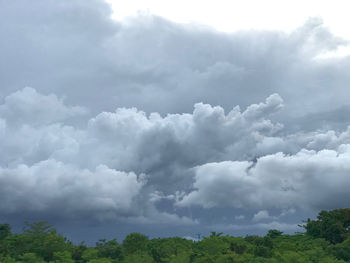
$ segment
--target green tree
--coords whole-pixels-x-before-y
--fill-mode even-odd
[[[280,231],[275,229],[270,229],[267,234],[266,236],[272,238],[272,239],[282,235],[284,233]]]
[[[307,219],[306,224],[300,226],[305,228],[308,235],[315,237],[324,238],[334,244],[340,243],[346,239],[349,235],[350,227],[350,208],[346,208],[342,209],[338,209],[330,211],[324,211],[326,210],[321,211],[317,217],[317,220],[313,220]]]
[[[44,263],[45,261],[43,260],[34,253],[27,253],[23,254],[20,258],[21,262],[26,263]]]
[[[35,254],[46,261],[51,261],[53,257],[54,252],[57,252],[71,249],[71,244],[62,236],[56,234],[56,230],[50,225],[43,221],[42,222],[32,223],[26,223],[26,227],[23,230],[23,234],[19,234],[11,235],[6,239],[8,250],[11,256],[17,259],[22,255],[26,253],[31,254]]]
[[[250,244],[241,237],[230,237],[228,240],[228,241],[230,245],[230,250],[237,254],[241,255],[242,254],[246,251],[249,245]]]
[[[157,263],[166,262],[172,262],[179,257],[184,258],[189,257],[193,242],[192,241],[177,237],[172,238],[158,238],[150,240],[148,245],[148,249],[149,253]]]
[[[346,240],[341,243],[331,246],[330,249],[332,253],[336,258],[341,259],[345,261],[350,262],[350,238],[349,236]]]
[[[14,263],[17,261],[11,257],[12,256],[6,255],[1,255],[0,253],[0,262],[3,263]]]
[[[9,224],[0,224],[0,255],[2,255],[7,256],[9,253],[8,249],[8,245],[5,239],[11,235],[11,228]]]
[[[107,239],[102,239],[97,242],[96,245],[96,249],[97,247],[99,257],[103,258],[120,259],[122,258],[122,248],[118,242],[117,243],[117,239],[113,239],[108,241],[105,240]]]
[[[83,262],[83,260],[82,256],[84,252],[87,248],[87,247],[84,242],[85,241],[81,242],[78,246],[74,246],[72,250],[73,251],[72,254],[72,259],[76,262]]]
[[[11,234],[11,228],[9,224],[5,223],[6,224],[0,224],[0,241],[4,239]]]
[[[250,250],[251,253],[258,257],[271,257],[272,255],[272,253],[273,243],[271,238],[267,236],[263,237],[255,236],[248,236],[244,239],[254,245]]]
[[[214,231],[212,231],[210,237],[213,238],[222,236],[223,232],[220,232],[218,233]]]
[[[97,249],[93,247],[90,247],[86,249],[82,254],[82,259],[86,262],[88,262],[92,260],[97,259],[99,258],[98,254],[98,250]]]
[[[74,263],[74,261],[70,252],[68,251],[64,251],[60,252],[55,252],[53,253],[53,257],[51,262],[58,263]]]
[[[193,248],[193,252],[190,257],[190,262],[193,263],[215,263],[218,259],[222,260],[222,256],[223,254],[232,253],[232,251],[230,251],[230,244],[231,243],[227,242],[226,237],[223,237],[219,235],[214,234],[209,237],[204,238],[202,241],[194,243]]]
[[[143,235],[144,234],[134,232],[127,235],[123,241],[123,250],[124,250],[126,254],[132,254],[136,252],[142,252],[147,251],[147,247],[148,243],[149,240],[147,236]]]
[[[100,258],[96,259],[93,259],[87,262],[90,263],[113,263],[118,261],[113,261],[109,258]]]
[[[124,258],[122,262],[125,263],[155,263],[154,259],[148,253],[140,251],[135,251],[137,252],[128,255]]]

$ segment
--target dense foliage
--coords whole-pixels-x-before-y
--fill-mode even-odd
[[[314,237],[318,237],[327,239],[329,241],[334,244],[342,242],[348,238],[350,233],[350,207],[345,209],[338,209],[330,211],[321,211],[318,216],[316,220],[312,220],[308,219],[306,222],[307,224],[303,226],[306,230],[308,234]]]
[[[62,236],[56,233],[56,230],[45,222],[27,223],[21,234],[12,234],[10,224],[0,224],[0,262],[44,263],[44,262],[67,263],[164,263],[226,263],[230,262],[271,263],[333,263],[350,262],[350,243],[349,230],[350,209],[340,209],[331,211],[321,211],[316,220],[308,219],[302,227],[306,228],[306,233],[298,233],[294,235],[285,235],[280,231],[275,229],[269,230],[265,237],[253,236],[239,237],[225,236],[220,233],[212,232],[210,236],[206,237],[199,241],[193,241],[177,237],[169,238],[160,238],[150,239],[141,233],[132,233],[125,237],[123,243],[118,243],[116,239],[110,240],[101,240],[93,247],[89,247],[82,243],[76,246]]]

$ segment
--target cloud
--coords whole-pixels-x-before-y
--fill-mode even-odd
[[[349,43],[335,36],[325,27],[320,19],[313,18],[290,33],[275,31],[244,31],[224,33],[194,25],[173,23],[161,17],[150,15],[138,15],[122,22],[112,21],[109,5],[101,0],[63,2],[39,0],[34,3],[23,0],[0,1],[2,47],[0,52],[0,166],[3,198],[1,215],[27,214],[56,215],[61,208],[63,217],[99,218],[142,224],[154,223],[180,225],[220,224],[220,218],[211,219],[211,211],[224,207],[235,208],[226,212],[228,220],[242,214],[242,222],[264,211],[271,217],[249,224],[264,227],[278,220],[283,228],[293,224],[289,219],[301,220],[304,212],[348,206],[348,164],[350,138],[348,89],[350,56],[333,59],[314,59]]]
[[[237,220],[241,220],[245,219],[245,216],[243,215],[237,215],[239,216],[235,216],[236,221]]]
[[[85,186],[85,192],[74,198],[64,191],[65,186],[56,183],[62,178],[72,176],[69,185],[86,178],[93,181],[97,175],[106,171],[119,173],[116,180],[121,180],[121,189],[129,189],[124,184],[122,174],[134,178],[132,186],[137,190],[132,197],[124,197],[130,206],[131,199],[143,200],[132,204],[142,212],[133,219],[138,222],[154,221],[157,214],[160,220],[171,222],[179,221],[188,224],[191,220],[171,213],[159,212],[152,206],[144,205],[147,200],[152,201],[159,191],[159,200],[175,200],[175,196],[169,199],[164,193],[171,194],[182,188],[184,184],[192,181],[191,170],[193,166],[207,162],[212,159],[235,158],[242,158],[242,150],[238,156],[236,148],[245,150],[247,157],[254,151],[254,140],[258,140],[260,136],[275,134],[282,126],[265,118],[281,108],[283,101],[277,94],[272,95],[263,103],[251,105],[244,112],[237,107],[226,114],[223,108],[201,103],[196,104],[192,114],[172,114],[162,117],[157,113],[147,114],[134,108],[119,108],[114,112],[103,112],[88,120],[86,125],[71,126],[66,124],[71,116],[82,113],[80,107],[67,106],[54,94],[44,95],[31,88],[26,88],[7,96],[5,102],[0,107],[2,109],[1,132],[2,139],[0,145],[4,151],[1,160],[3,171],[4,185],[13,184],[10,188],[16,192],[7,194],[14,197],[10,203],[3,203],[19,212],[27,206],[39,211],[53,212],[50,208],[63,202],[63,196],[78,201],[82,199],[81,207],[76,204],[66,208],[68,214],[76,208],[76,213],[81,214],[79,209],[85,206],[92,214],[97,213],[91,206],[99,196],[85,202],[87,192],[94,191],[94,181]],[[112,217],[126,207],[114,202],[110,213]],[[146,174],[148,184],[136,180],[135,174]],[[62,196],[56,196],[51,200],[47,195],[54,192],[50,187],[62,192]],[[108,177],[99,176],[102,184],[113,184]],[[46,182],[48,192],[39,190],[41,181]],[[127,193],[120,191],[120,197],[107,197],[113,202]],[[36,184],[40,195],[30,195]],[[25,174],[34,180],[33,184],[27,185],[30,181],[24,180]],[[20,177],[13,182],[9,181],[13,173]],[[46,174],[51,170],[55,171],[52,177]],[[25,194],[28,194],[24,204],[21,203]],[[20,121],[13,123],[13,116]],[[247,138],[242,142],[242,134]],[[174,181],[171,186],[168,181]],[[100,215],[106,217],[105,212]],[[102,211],[104,206],[100,204]],[[168,175],[164,176],[166,170]]]
[[[15,92],[5,97],[4,102],[0,107],[0,117],[7,120],[7,123],[12,124],[16,124],[45,125],[65,120],[72,117],[83,115],[87,113],[87,109],[78,106],[72,107],[65,106],[63,101],[58,99],[56,95],[52,94],[48,95],[39,94],[35,89],[27,87]]]
[[[43,212],[53,214],[60,217],[75,217],[81,214],[88,214],[95,217],[115,217],[127,215],[133,210],[133,205],[134,199],[140,192],[145,183],[141,176],[131,173],[127,173],[114,170],[102,165],[91,171],[87,169],[82,169],[53,160],[47,160],[38,163],[32,166],[20,165],[14,168],[0,168],[1,200],[1,211],[6,214],[22,212]]]
[[[213,105],[220,105],[227,111],[234,105],[247,106],[276,92],[285,99],[288,110],[284,111],[279,120],[287,117],[292,121],[291,116],[299,118],[322,111],[333,111],[342,106],[348,106],[347,95],[349,57],[336,60],[313,60],[318,55],[348,44],[346,41],[334,36],[323,24],[319,18],[313,18],[290,33],[275,31],[241,31],[228,34],[204,28],[200,26],[176,24],[160,17],[149,15],[140,15],[123,22],[113,21],[110,17],[112,11],[105,1],[95,0],[87,2],[76,0],[69,3],[51,2],[40,0],[32,5],[23,0],[14,0],[9,3],[1,1],[0,14],[5,22],[0,32],[4,39],[0,55],[4,58],[0,64],[0,99],[24,86],[31,86],[41,93],[56,93],[59,97],[66,96],[68,104],[85,106],[95,115],[103,111],[112,111],[117,107],[136,107],[148,113],[157,112],[163,114],[181,112],[190,112],[194,104],[200,101]],[[308,125],[319,128],[321,123],[316,120]],[[292,127],[297,126],[298,120],[293,120]],[[330,88],[333,95],[329,96]]]
[[[5,120],[0,118],[0,136],[4,136],[7,124]]]
[[[254,214],[252,221],[256,221],[255,222],[264,220],[269,219],[270,219],[270,216],[268,212],[269,211],[263,210],[259,211],[258,213]]]
[[[200,103],[196,104],[192,114],[172,114],[162,117],[157,113],[147,114],[134,108],[129,109],[120,108],[113,112],[103,112],[88,121],[88,128],[84,132],[84,140],[80,142],[80,150],[76,158],[85,165],[95,166],[102,163],[114,168],[129,171],[148,174],[153,184],[161,183],[165,186],[169,184],[169,180],[175,183],[179,173],[198,164],[202,164],[212,160],[229,158],[238,159],[248,158],[253,155],[256,140],[260,140],[259,135],[271,135],[280,130],[282,126],[265,118],[271,113],[267,111],[265,115],[261,114],[262,110],[272,111],[280,109],[276,105],[276,101],[281,104],[281,98],[276,94],[269,97],[265,103],[250,106],[247,110],[242,112],[237,107],[227,113],[219,106],[212,107],[211,105]],[[168,176],[164,178],[164,171],[168,172]],[[92,153],[90,149],[95,149]]]
[[[103,112],[75,125],[69,119],[82,112],[79,106],[69,106],[54,94],[44,95],[33,89],[26,88],[7,96],[0,108],[2,113],[0,121],[2,181],[4,196],[8,196],[3,204],[4,214],[15,214],[21,211],[51,215],[60,209],[63,217],[71,215],[79,218],[87,214],[92,218],[126,220],[130,223],[141,224],[153,223],[179,225],[199,224],[198,218],[181,213],[182,208],[196,205],[208,209],[219,207],[230,207],[254,211],[253,222],[281,219],[288,214],[296,216],[296,210],[330,209],[335,207],[348,205],[347,187],[350,183],[345,176],[348,172],[350,128],[341,132],[332,130],[283,134],[283,124],[272,121],[272,117],[284,109],[284,102],[278,94],[270,95],[264,102],[250,105],[243,111],[237,106],[227,113],[222,107],[201,103],[195,103],[193,113],[169,114],[163,117],[158,113],[148,114],[135,108],[118,108],[113,112]],[[280,216],[269,216],[272,209],[278,209]],[[66,202],[67,198],[75,201],[61,208]],[[12,116],[23,121],[14,123]],[[251,217],[240,211],[245,218]],[[108,190],[101,190],[105,184]]]
[[[0,107],[2,114],[0,129],[2,154],[1,162],[3,169],[3,180],[11,176],[7,174],[19,173],[23,178],[27,172],[40,187],[40,180],[52,180],[52,187],[60,189],[61,185],[56,183],[55,177],[71,177],[80,180],[83,175],[93,179],[97,173],[112,172],[130,176],[115,176],[124,184],[123,178],[134,177],[132,186],[137,190],[130,199],[127,194],[125,199],[130,206],[130,211],[119,203],[114,204],[116,212],[110,212],[112,217],[124,209],[135,222],[154,222],[157,216],[159,222],[180,222],[187,224],[193,220],[178,215],[176,210],[162,211],[156,209],[157,205],[166,201],[171,208],[175,201],[174,209],[192,205],[199,205],[205,208],[224,207],[247,208],[256,210],[255,222],[271,209],[280,209],[282,214],[295,208],[306,209],[331,208],[340,203],[339,199],[346,200],[346,193],[342,189],[349,184],[345,175],[348,171],[346,164],[349,153],[348,148],[350,129],[340,132],[332,131],[288,134],[283,136],[283,125],[272,121],[270,117],[282,110],[284,104],[282,98],[277,94],[270,95],[263,103],[253,104],[242,110],[237,106],[227,113],[222,107],[199,103],[195,104],[193,113],[169,114],[163,117],[158,113],[147,114],[135,108],[118,108],[113,112],[103,112],[81,124],[73,126],[68,124],[71,117],[82,112],[79,106],[72,107],[65,104],[54,94],[46,95],[40,94],[34,89],[25,88],[7,96],[5,102]],[[27,195],[26,203],[31,201],[40,203],[47,199],[40,211],[52,212],[46,202],[63,202],[59,195],[54,201],[45,196],[44,190],[39,197]],[[45,169],[49,166],[58,174],[50,179],[43,170],[41,177],[37,174],[43,165]],[[28,186],[19,184],[18,178],[18,188],[28,193],[34,190]],[[18,201],[19,205],[13,205],[19,212],[23,207],[20,196],[10,202]],[[317,191],[313,190],[313,185],[317,185],[318,190],[323,189],[322,193],[331,193],[327,199]],[[89,184],[86,191],[80,195],[84,206],[84,194],[95,189]],[[101,184],[110,184],[110,179],[106,176],[101,179]],[[148,181],[138,181],[136,175],[143,175]],[[340,183],[330,189],[332,179]],[[115,200],[122,197],[125,192],[121,191],[119,197],[109,197]],[[141,211],[133,215],[132,207]],[[14,124],[12,116],[21,121]],[[94,202],[88,201],[87,207]],[[91,213],[98,212],[90,208]],[[9,196],[17,196],[8,192]],[[16,189],[15,183],[11,189]]]
[[[209,163],[196,168],[196,178],[194,184],[194,190],[186,195],[177,203],[181,206],[199,205],[205,208],[220,206],[254,209],[284,209],[293,208],[317,210],[349,206],[349,193],[347,189],[350,184],[348,176],[350,169],[349,163],[350,155],[350,145],[342,145],[336,150],[325,150],[317,151],[304,149],[293,155],[286,155],[282,153],[277,153],[260,157],[254,165],[250,162],[229,161],[217,163]],[[268,212],[260,211],[254,218],[263,216],[267,218]]]

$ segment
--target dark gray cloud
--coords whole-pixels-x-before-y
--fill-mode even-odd
[[[158,16],[142,15],[120,22],[112,21],[110,7],[101,0],[47,1],[0,1],[0,37],[0,176],[1,218],[42,216],[60,218],[62,223],[87,218],[141,227],[157,224],[208,229],[215,227],[226,230],[280,228],[291,231],[309,211],[349,206],[348,186],[350,133],[348,92],[350,57],[320,59],[317,55],[337,49],[348,42],[333,35],[318,18],[312,18],[290,33],[274,31],[244,31],[225,33],[194,25],[176,24]]]
[[[308,113],[335,109],[348,104],[346,97],[338,94],[348,94],[347,85],[349,77],[345,69],[349,67],[349,59],[325,60],[314,59],[320,53],[335,49],[347,42],[332,35],[319,18],[311,19],[290,34],[273,31],[243,31],[230,34],[195,26],[175,24],[159,17],[147,15],[131,18],[126,22],[120,23],[110,19],[111,9],[101,0],[62,2],[58,1],[29,3],[23,0],[15,0],[10,3],[1,1],[1,17],[5,21],[0,28],[2,40],[0,72],[2,97],[25,86],[31,86],[40,92],[53,92],[60,96],[65,96],[70,104],[88,107],[95,115],[104,110],[112,111],[117,107],[136,107],[147,112],[156,111],[162,113],[189,112],[194,104],[200,101],[214,105],[222,105],[227,111],[234,105],[247,106],[276,92],[284,98],[286,105],[291,105],[283,116],[295,115],[300,117]]]
[[[134,108],[120,108],[113,112],[103,112],[90,119],[85,129],[64,124],[60,115],[68,118],[81,111],[80,106],[70,107],[53,95],[43,95],[30,88],[26,88],[6,97],[4,104],[0,105],[1,129],[1,146],[3,150],[1,161],[2,167],[9,167],[2,172],[3,185],[12,185],[12,174],[20,173],[17,183],[23,181],[25,191],[24,196],[34,191],[33,187],[45,178],[52,183],[53,188],[62,188],[57,178],[73,176],[72,183],[84,179],[83,173],[88,181],[101,177],[102,183],[113,185],[108,178],[99,175],[102,170],[120,172],[135,172],[148,182],[148,186],[154,193],[148,191],[150,201],[164,198],[161,193],[172,194],[178,190],[182,182],[188,182],[192,180],[190,169],[196,165],[206,163],[211,160],[240,159],[248,158],[254,154],[256,145],[265,135],[271,135],[281,129],[281,125],[273,123],[265,118],[282,107],[282,100],[276,93],[267,98],[265,103],[251,105],[242,113],[238,107],[226,114],[220,106],[213,107],[207,104],[197,103],[192,114],[172,114],[162,117],[157,113],[147,114]],[[41,166],[48,167],[47,170],[57,170],[58,175],[51,177],[41,170]],[[86,192],[94,191],[95,181],[79,187],[86,188]],[[24,180],[25,173],[31,174],[35,183],[28,186],[29,181]],[[19,211],[24,207],[20,204],[15,206],[12,201],[6,205]],[[50,202],[44,192],[39,190],[43,202]],[[112,200],[119,199],[123,196],[114,196],[107,192],[105,194]],[[142,188],[134,177],[131,187]],[[74,189],[71,193],[79,195],[79,191]],[[122,188],[129,189],[123,186],[123,180],[120,180]],[[92,198],[101,198],[97,190],[97,196]],[[103,210],[101,205],[101,210],[111,211],[109,207]],[[48,188],[47,194],[54,192]],[[62,196],[69,195],[62,191]],[[9,194],[4,188],[5,196]],[[58,204],[61,197],[57,196]],[[79,201],[76,205],[80,210]],[[32,197],[38,201],[39,197]],[[93,209],[88,209],[94,214]],[[126,202],[130,198],[125,197]]]
[[[254,224],[259,219],[270,219],[274,222],[289,211],[329,208],[346,205],[348,181],[346,177],[350,131],[303,132],[282,135],[283,125],[268,118],[284,109],[282,98],[277,94],[270,95],[263,103],[253,104],[242,110],[237,107],[226,113],[222,107],[199,103],[194,106],[193,113],[172,114],[162,117],[157,113],[147,114],[134,108],[119,108],[114,112],[103,112],[87,120],[84,127],[64,124],[86,110],[78,106],[71,107],[53,94],[43,95],[30,88],[25,88],[7,96],[0,107],[1,165],[0,175],[2,200],[2,215],[9,215],[38,213],[48,217],[56,214],[63,220],[89,218],[93,220],[114,220],[138,224],[206,225],[214,220],[204,216],[200,210],[190,214],[185,208],[198,205],[204,208],[227,207],[250,210],[254,213],[250,216]],[[254,226],[264,228],[270,222],[263,222]],[[269,215],[269,210],[280,215]],[[290,230],[294,224],[284,226]],[[331,180],[338,182],[332,187]],[[235,213],[229,216],[243,216]]]

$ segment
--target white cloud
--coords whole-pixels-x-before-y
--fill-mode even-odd
[[[118,218],[119,216],[128,215],[133,209],[133,205],[134,199],[140,192],[145,183],[142,178],[133,173],[127,173],[114,170],[102,165],[98,166],[92,171],[85,169],[80,169],[74,166],[61,163],[54,160],[46,160],[38,163],[32,166],[20,165],[14,168],[0,168],[1,208],[2,213],[29,212],[41,212],[54,214],[61,217],[74,217],[85,214],[94,217],[111,217]]]
[[[200,1],[194,0],[190,2],[184,0],[180,0],[175,3],[171,1],[161,0],[152,0],[147,2],[135,0],[126,2],[118,0],[108,0],[112,5],[114,12],[113,16],[117,19],[122,19],[131,15],[136,15],[138,10],[162,16],[173,21],[183,23],[194,22],[207,25],[228,32],[239,30],[259,29],[266,30],[277,30],[291,31],[305,20],[311,16],[320,16],[324,17],[328,27],[336,33],[350,40],[350,36],[345,25],[349,19],[345,10],[349,7],[347,0],[338,0],[335,4],[328,1],[321,1],[310,0],[306,2],[299,0],[291,2],[281,2],[277,0],[269,0],[262,2],[257,0],[253,0],[234,2],[228,0],[210,1]]]
[[[269,219],[271,218],[268,212],[269,211],[263,210],[260,211],[255,214],[254,215],[252,221],[256,221],[255,222],[264,220]]]
[[[79,106],[71,107],[64,105],[63,101],[58,99],[56,95],[52,94],[48,95],[39,94],[35,89],[27,87],[5,97],[4,104],[0,105],[0,117],[6,119],[8,123],[36,125],[46,125],[55,122],[63,121],[69,118],[86,114],[88,110]]]
[[[190,236],[185,236],[182,238],[196,242],[201,241],[199,240],[201,239]]]
[[[350,179],[348,175],[350,171],[350,145],[341,145],[338,150],[326,150],[318,151],[302,150],[294,155],[287,155],[280,153],[260,157],[254,166],[249,162],[228,161],[219,163],[209,163],[196,168],[196,179],[194,183],[194,190],[186,195],[177,203],[181,206],[198,205],[206,208],[228,206],[240,208],[261,209],[267,210],[271,208],[286,209],[295,207],[315,210],[349,206],[350,195],[347,190],[350,185]],[[261,212],[256,215],[268,216],[265,212]]]

